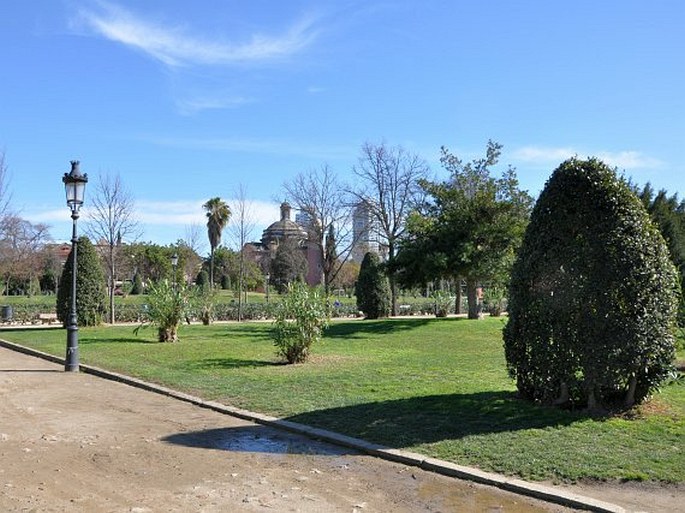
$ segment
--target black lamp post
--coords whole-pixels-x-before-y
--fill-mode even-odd
[[[65,186],[67,204],[71,210],[72,226],[72,284],[71,305],[67,327],[67,348],[65,364],[65,371],[74,372],[79,372],[78,330],[76,305],[77,283],[77,222],[79,215],[79,210],[83,203],[84,199],[85,187],[88,180],[87,174],[81,174],[79,167],[79,161],[71,161],[71,173],[65,173],[62,180]]]
[[[172,282],[174,291],[176,291],[177,285],[177,268],[178,260],[179,258],[177,253],[174,253],[171,258],[171,262],[173,269],[173,280]]]

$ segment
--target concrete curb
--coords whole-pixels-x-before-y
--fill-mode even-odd
[[[584,496],[542,485],[479,470],[407,451],[390,448],[324,429],[316,428],[286,420],[229,406],[213,401],[209,401],[159,385],[121,374],[82,364],[80,368],[82,372],[187,402],[197,406],[260,424],[285,430],[356,450],[370,455],[444,475],[495,487],[560,505],[602,513],[628,513],[623,507]],[[32,356],[63,365],[65,360],[50,354],[0,339],[0,346]]]

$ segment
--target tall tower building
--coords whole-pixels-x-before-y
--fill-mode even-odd
[[[353,211],[353,236],[354,240],[351,252],[351,259],[360,264],[367,252],[373,252],[379,255],[379,239],[377,226],[369,205],[367,201],[360,201],[355,207]]]

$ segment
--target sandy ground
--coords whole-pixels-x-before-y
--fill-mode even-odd
[[[85,374],[64,373],[59,365],[0,348],[0,511],[7,512],[254,512],[511,512],[572,511],[565,508],[367,456],[349,450],[241,420],[146,391]],[[626,506],[635,511],[678,511],[685,503],[683,489],[660,489],[653,493],[618,488],[610,494],[593,487],[572,490]]]

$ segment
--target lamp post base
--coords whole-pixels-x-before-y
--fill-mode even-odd
[[[67,327],[67,348],[65,364],[65,371],[70,372],[79,372],[79,359],[78,336],[78,327],[75,325],[71,325]]]

